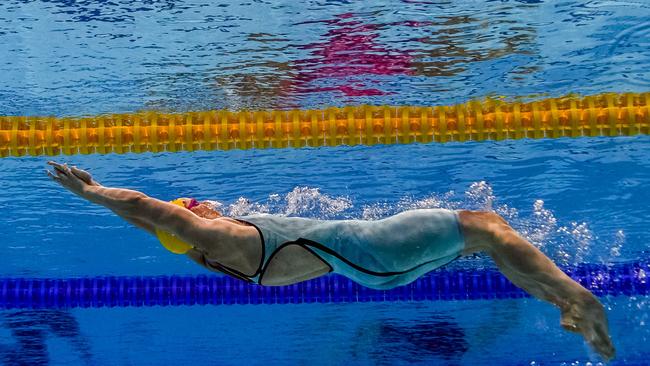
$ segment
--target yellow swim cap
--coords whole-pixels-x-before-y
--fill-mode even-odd
[[[169,251],[176,254],[184,254],[188,252],[193,247],[180,239],[173,234],[160,230],[156,229],[156,235],[159,240],[164,247]],[[169,202],[181,207],[185,208],[183,199],[179,198]]]

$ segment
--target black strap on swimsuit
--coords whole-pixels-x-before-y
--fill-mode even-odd
[[[311,249],[307,246],[310,245],[308,240],[300,238],[298,240],[281,244],[269,257],[265,264],[265,248],[266,248],[264,236],[261,230],[255,225],[249,222],[238,219],[234,219],[242,224],[255,227],[259,234],[261,241],[261,259],[258,267],[254,274],[249,275],[230,267],[224,265],[218,262],[209,260],[204,257],[204,264],[210,268],[235,278],[251,283],[256,283],[253,279],[255,277],[259,274],[257,284],[262,284],[262,279],[269,265],[277,254],[284,248],[290,245],[297,245],[303,248],[312,254],[326,265],[328,266],[330,273],[333,269],[332,266]]]
[[[296,241],[286,242],[282,244],[270,255],[269,259],[264,266],[258,279],[258,283],[262,285],[262,280],[270,264],[275,256],[283,249],[291,245],[295,245],[300,247],[310,253],[324,264],[329,268],[329,272],[333,272],[333,267],[319,255],[310,248],[308,246],[310,241],[299,237]]]
[[[297,245],[304,249],[313,255],[329,268],[329,272],[333,272],[333,267],[311,248],[320,250],[337,258],[346,264],[360,272],[379,277],[391,277],[405,274],[438,260],[439,259],[435,259],[418,264],[408,269],[400,271],[389,271],[381,272],[370,270],[350,261],[339,253],[326,246],[314,241],[302,238],[298,238],[297,240],[283,243],[270,255],[268,261],[264,262],[265,256],[265,240],[261,230],[255,225],[244,220],[234,219],[243,224],[252,226],[256,228],[261,239],[262,249],[262,255],[259,266],[253,275],[247,275],[239,271],[216,262],[205,260],[207,266],[228,275],[250,283],[256,283],[252,278],[260,274],[257,283],[260,284],[270,264],[275,256],[283,249],[291,245]]]
[[[210,260],[204,257],[204,262],[206,266],[210,268],[223,273],[230,276],[250,283],[256,283],[251,279],[259,274],[260,274],[264,262],[265,256],[265,246],[264,237],[260,229],[255,225],[251,223],[237,219],[233,219],[245,225],[249,226],[253,226],[258,232],[261,239],[261,256],[260,263],[255,273],[251,275],[244,274],[244,273],[233,268],[223,265],[218,262]]]

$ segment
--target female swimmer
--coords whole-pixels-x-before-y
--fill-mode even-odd
[[[175,253],[184,254],[202,266],[246,281],[268,286],[287,285],[315,278],[331,272],[339,273],[369,288],[386,289],[410,283],[420,276],[461,256],[479,252],[486,252],[509,280],[532,295],[555,305],[561,310],[561,325],[567,330],[580,333],[590,345],[606,359],[613,358],[615,351],[608,333],[608,326],[603,307],[595,296],[560,270],[549,258],[519,235],[499,216],[493,212],[455,211],[440,209],[426,209],[407,211],[382,220],[319,220],[263,214],[232,218],[224,217],[204,203],[186,197],[167,203],[133,190],[105,187],[96,182],[87,171],[54,162],[48,162],[55,169],[47,173],[53,180],[73,193],[93,203],[104,206],[127,221],[157,236],[166,248]]]

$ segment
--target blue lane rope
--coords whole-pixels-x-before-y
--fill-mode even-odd
[[[342,276],[330,275],[288,286],[276,287],[261,286],[223,276],[205,276],[100,277],[59,279],[0,278],[0,309],[35,308],[116,307],[243,304],[332,303],[357,302],[452,300],[496,299],[528,297],[525,293],[516,287],[497,271],[492,269],[463,269],[454,271],[440,270],[427,274],[411,284],[389,290],[372,290],[359,285]],[[564,271],[598,296],[609,295],[648,295],[650,289],[646,277],[650,270],[650,262],[609,265],[583,264]]]

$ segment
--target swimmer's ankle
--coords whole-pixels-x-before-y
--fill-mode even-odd
[[[557,304],[562,311],[566,311],[573,308],[575,309],[579,309],[583,311],[588,309],[599,308],[603,307],[602,303],[599,301],[597,297],[590,292],[586,290],[577,293],[564,299],[565,300],[562,304]]]

